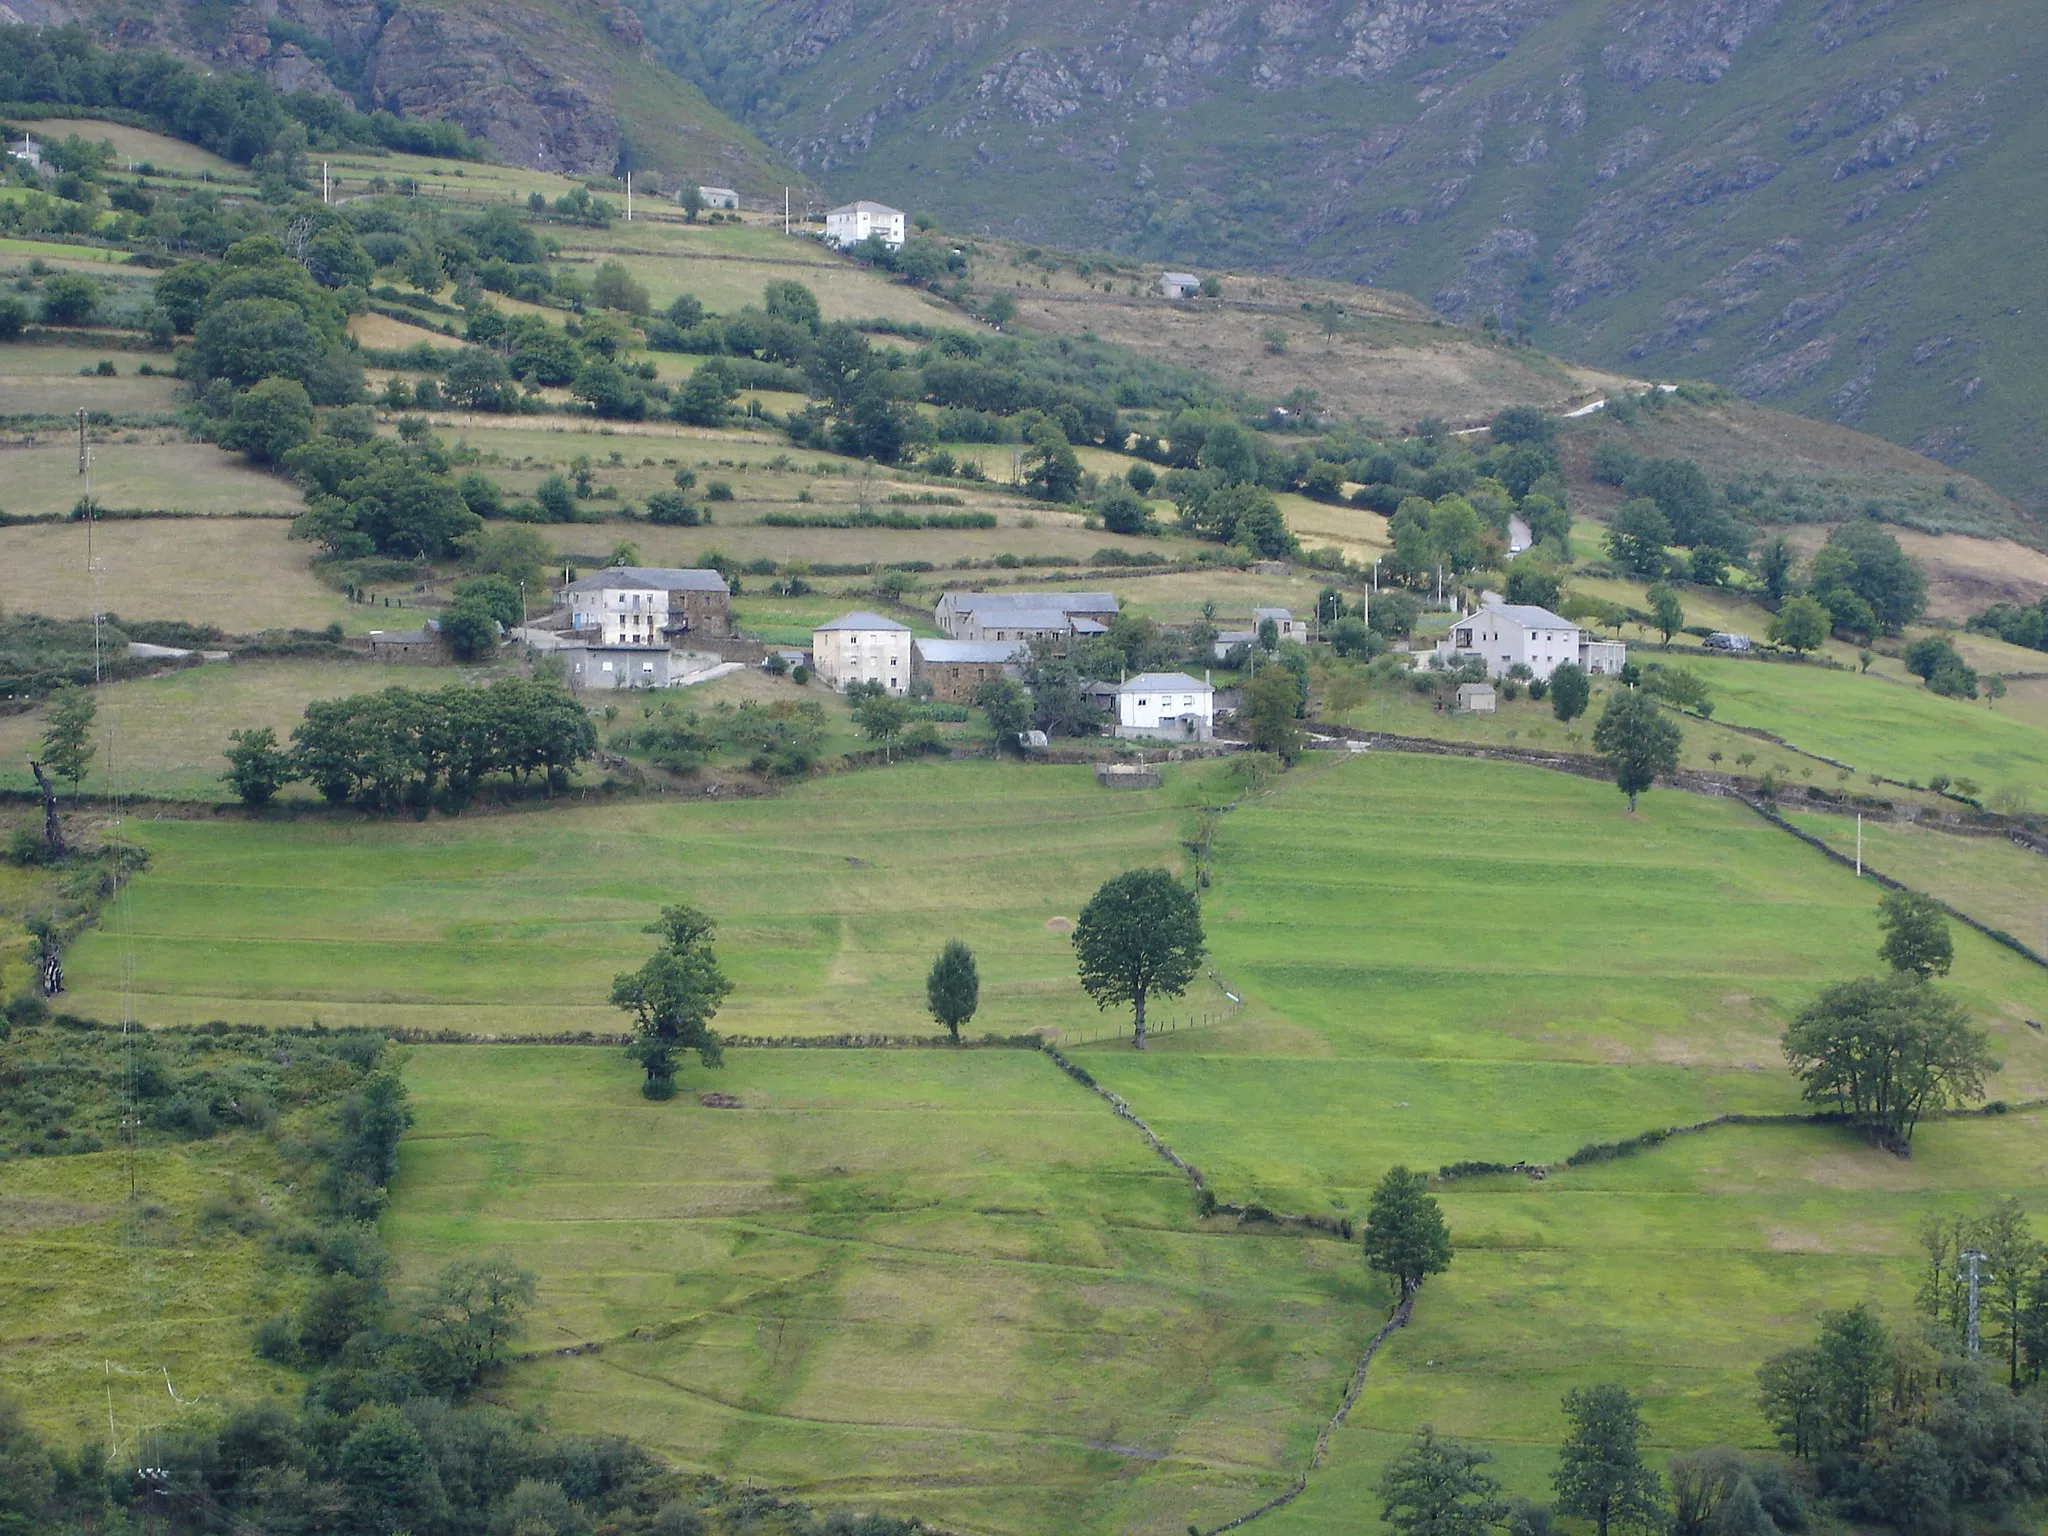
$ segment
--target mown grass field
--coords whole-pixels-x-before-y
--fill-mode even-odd
[[[217,626],[231,635],[296,627],[317,629],[338,621],[353,633],[416,626],[419,614],[411,610],[353,605],[314,576],[311,545],[291,537],[287,520],[220,518],[118,520],[99,524],[94,533],[94,558],[100,562],[97,587],[100,610],[133,619],[173,619]],[[36,612],[60,618],[88,618],[95,609],[95,582],[87,567],[85,526],[67,521],[0,529],[0,604],[9,612]]]
[[[135,1016],[150,1023],[210,1020],[384,1024],[519,1034],[622,1027],[605,1000],[612,974],[638,963],[653,943],[640,931],[663,902],[692,901],[720,919],[722,957],[737,986],[719,1025],[740,1034],[929,1033],[922,982],[935,952],[956,935],[980,953],[984,989],[975,1031],[1101,1030],[1100,1016],[1072,984],[1072,948],[1052,918],[1070,918],[1102,879],[1128,866],[1177,863],[1185,799],[1202,792],[1189,773],[1162,791],[1102,791],[1087,769],[930,762],[809,782],[778,798],[730,803],[646,802],[413,822],[322,816],[292,822],[156,821],[130,823],[153,858],[125,913],[136,959]],[[74,1010],[115,1018],[122,953],[104,930],[82,938],[68,960]]]
[[[165,440],[165,433],[144,431],[112,435],[96,430],[93,436],[91,490],[99,505],[120,510],[170,511],[190,514],[297,513],[306,505],[296,486],[286,479],[254,469],[241,457],[204,443]],[[33,444],[0,446],[0,505],[14,514],[45,515],[69,513],[86,493],[86,479],[78,474],[76,436],[59,432]],[[80,403],[102,409],[90,393],[94,386],[157,387],[169,381],[122,378],[111,380],[77,378],[79,400],[64,394],[56,406],[61,413]],[[0,367],[6,366],[7,354],[0,349]]]
[[[1868,866],[1938,898],[2048,955],[2048,858],[2017,846],[2003,836],[1959,836],[1908,823],[1869,821],[1863,827],[1863,854]],[[1853,816],[1809,813],[1791,815],[1795,824],[1853,858],[1858,834]]]
[[[441,1047],[414,1051],[407,1073],[421,1121],[404,1148],[397,1207],[385,1227],[409,1275],[478,1249],[505,1251],[541,1277],[530,1348],[603,1340],[604,1351],[515,1368],[501,1394],[567,1430],[622,1428],[685,1465],[799,1489],[808,1497],[925,1516],[949,1529],[1048,1534],[1097,1529],[1166,1534],[1217,1521],[1281,1487],[1377,1315],[1382,1293],[1344,1243],[1195,1221],[1185,1184],[1092,1096],[1033,1052],[738,1051],[715,1073],[690,1065],[684,1095],[664,1106],[640,1098],[631,1064],[609,1049]],[[698,1108],[694,1092],[710,1086],[740,1097],[739,1112]]]
[[[1767,731],[1804,750],[1847,763],[1860,773],[1879,772],[1891,778],[1925,783],[1937,773],[1973,780],[1987,793],[2011,784],[2039,797],[2048,792],[2048,734],[1978,702],[1938,697],[1919,684],[1838,671],[1704,658],[1695,664],[1713,691],[1716,721]]]

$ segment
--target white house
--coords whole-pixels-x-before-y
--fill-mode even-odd
[[[906,695],[912,678],[911,632],[906,625],[869,611],[853,611],[813,630],[813,670],[829,687],[842,692],[851,682],[880,682],[890,695]]]
[[[701,206],[708,210],[737,211],[739,204],[737,191],[733,188],[702,185],[698,189]]]
[[[829,210],[826,215],[825,241],[842,249],[850,247],[872,236],[877,236],[891,248],[899,248],[906,239],[906,216],[903,211],[874,202],[862,200]]]
[[[1208,681],[1177,673],[1143,673],[1126,680],[1116,690],[1117,716],[1116,737],[1206,741],[1213,738],[1214,710],[1214,689]]]
[[[1456,621],[1435,652],[1436,666],[1449,668],[1475,656],[1485,661],[1489,676],[1500,677],[1517,665],[1526,666],[1533,677],[1547,679],[1555,667],[1565,662],[1581,662],[1582,636],[1578,625],[1546,609],[1530,605],[1489,603]]]
[[[1159,282],[1161,294],[1168,299],[1184,299],[1199,295],[1201,280],[1196,274],[1181,272],[1166,272],[1161,275]]]
[[[668,647],[686,634],[720,636],[730,634],[729,593],[725,580],[715,570],[615,566],[594,573],[557,590],[557,600],[567,608],[575,638],[602,646],[639,645]]]
[[[1589,635],[1582,638],[1580,649],[1580,664],[1591,675],[1618,675],[1626,663],[1626,646],[1623,642],[1596,640]]]
[[[41,149],[33,137],[25,132],[23,140],[17,145],[10,146],[8,150],[9,157],[23,161],[30,168],[40,170],[42,163]]]

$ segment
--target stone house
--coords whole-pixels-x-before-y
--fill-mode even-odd
[[[571,634],[602,645],[676,645],[686,637],[723,637],[731,635],[730,600],[726,580],[715,570],[638,567],[607,567],[557,590],[557,601],[567,609]]]
[[[853,611],[813,630],[813,672],[832,689],[842,691],[853,682],[880,682],[891,696],[907,695],[912,675],[911,633],[907,625],[868,611]]]
[[[933,698],[950,703],[970,704],[981,685],[990,678],[1004,676],[1020,680],[1027,652],[1025,646],[1013,641],[967,641],[921,638],[912,640],[912,681],[930,683]]]

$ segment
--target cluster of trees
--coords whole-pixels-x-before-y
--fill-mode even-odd
[[[1866,520],[1839,525],[1809,563],[1802,581],[1791,545],[1781,537],[1768,541],[1758,553],[1755,570],[1768,598],[1779,604],[1768,631],[1769,640],[1799,652],[1818,649],[1831,633],[1862,639],[1896,633],[1925,609],[1925,575],[1893,536],[1873,522]]]
[[[615,731],[609,739],[614,750],[640,753],[658,767],[677,773],[690,773],[717,755],[742,755],[751,770],[769,777],[800,777],[814,767],[823,751],[826,729],[823,706],[811,701],[720,703],[703,713],[667,700],[643,706],[642,718]]]
[[[571,770],[596,750],[595,728],[579,704],[557,685],[544,682],[504,678],[479,689],[456,684],[429,692],[394,687],[375,693],[311,702],[287,750],[269,727],[233,732],[226,754],[230,765],[223,777],[245,804],[261,808],[288,782],[307,780],[330,802],[383,811],[439,805],[452,812],[467,804],[493,774],[509,775],[522,785],[537,776],[551,793],[566,787]]]
[[[470,499],[495,507],[496,489],[480,476],[466,476],[460,485],[449,477],[447,459],[430,434],[402,431],[398,440],[377,436],[367,408],[352,408],[331,414],[320,436],[311,436],[285,451],[280,461],[307,492],[309,509],[294,525],[295,532],[316,542],[331,555],[346,559],[376,554],[405,559],[446,559],[478,535],[483,524]]]
[[[1907,645],[1904,658],[1907,670],[1922,678],[1930,691],[1946,696],[1975,699],[1978,695],[1979,679],[1977,672],[1965,662],[1951,640],[1941,635],[1928,635]],[[1997,679],[1999,692],[2003,691],[2002,679]]]
[[[2048,650],[2048,597],[2032,605],[1996,603],[1970,618],[1967,627],[1976,632],[1994,635],[2008,643],[2037,650]]]
[[[1811,1522],[1805,1499],[1781,1463],[1716,1447],[1671,1458],[1668,1483],[1649,1463],[1642,1446],[1644,1431],[1640,1401],[1622,1386],[1610,1383],[1572,1389],[1562,1401],[1566,1430],[1552,1479],[1554,1506],[1504,1497],[1500,1482],[1486,1471],[1492,1455],[1436,1432],[1427,1424],[1389,1461],[1378,1484],[1382,1521],[1403,1536],[1478,1536],[1495,1529],[1512,1536],[1550,1536],[1556,1514],[1586,1520],[1599,1536],[1616,1529],[1674,1536],[1769,1536],[1806,1530]]]
[[[1814,1342],[1769,1357],[1758,1371],[1758,1404],[1784,1449],[1809,1466],[1828,1501],[1852,1519],[1881,1522],[1915,1534],[1951,1531],[1965,1511],[1994,1522],[2048,1492],[2048,1395],[2037,1390],[2022,1394],[1991,1380],[1948,1323],[1946,1275],[1935,1292],[1923,1291],[1922,1329],[1895,1333],[1867,1304],[1825,1314]],[[1930,1229],[1929,1254],[1953,1266],[1952,1228],[1936,1234]],[[2014,1210],[2003,1206],[1987,1220],[2011,1222]]]
[[[1880,1145],[1908,1156],[1916,1126],[1926,1113],[1982,1099],[1987,1079],[1999,1070],[1984,1032],[1971,1025],[1967,1008],[1934,985],[1934,978],[1948,973],[1953,951],[1944,913],[1929,897],[1908,891],[1892,891],[1879,904],[1884,937],[1879,953],[1891,970],[1885,976],[1855,978],[1829,986],[1796,1015],[1783,1038],[1784,1050],[1808,1101],[1849,1117]]]
[[[1720,585],[1730,565],[1744,562],[1755,540],[1754,528],[1734,514],[1695,461],[1683,458],[1641,459],[1611,439],[1596,445],[1589,466],[1594,478],[1619,486],[1627,498],[1610,522],[1608,545],[1611,559],[1634,574]],[[1688,550],[1686,557],[1674,558],[1668,551],[1673,544]]]

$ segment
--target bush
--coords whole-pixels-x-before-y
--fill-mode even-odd
[[[712,480],[705,487],[705,498],[710,501],[722,501],[729,502],[734,500],[734,491],[730,484],[722,480]]]

